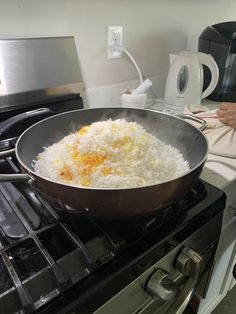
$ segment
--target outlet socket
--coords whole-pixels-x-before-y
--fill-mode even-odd
[[[123,45],[123,26],[108,26],[107,29],[107,58],[110,59],[122,58],[122,50],[118,47]]]

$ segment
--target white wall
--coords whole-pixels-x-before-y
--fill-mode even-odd
[[[124,45],[132,53],[140,67],[145,77],[152,77],[157,78],[154,88],[155,95],[161,95],[163,91],[166,72],[168,68],[168,54],[186,49],[197,49],[199,35],[206,26],[223,21],[236,20],[236,0],[125,0],[14,0],[6,1],[0,0],[0,38],[47,36],[74,35],[75,37],[84,81],[87,88],[99,97],[98,91],[102,94],[102,89],[97,88],[101,86],[107,91],[107,85],[115,84],[117,90],[123,89],[124,84],[116,84],[125,81],[131,81],[137,79],[137,73],[126,57],[118,60],[107,60],[106,55],[106,25],[124,25]]]

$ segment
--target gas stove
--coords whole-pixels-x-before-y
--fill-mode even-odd
[[[155,215],[139,219],[110,221],[97,219],[66,213],[51,205],[35,192],[32,186],[25,182],[8,182],[0,184],[0,314],[37,313],[43,314],[90,313],[104,314],[109,313],[135,314],[160,313],[181,313],[195,292],[202,298],[206,293],[221,229],[223,210],[225,206],[225,195],[222,191],[199,179],[189,192],[180,201],[157,211]],[[1,90],[3,97],[0,97],[0,158],[0,174],[15,174],[20,172],[16,157],[1,155],[1,151],[14,149],[14,145],[21,132],[34,123],[47,116],[83,108],[83,103],[80,95],[81,81],[73,38],[69,37],[56,38],[23,39],[0,42],[3,59],[4,73],[17,71],[15,60],[17,55],[27,69],[23,84],[15,79],[9,80],[13,75],[1,78]],[[31,67],[27,68],[29,62],[27,56],[28,52],[38,58],[31,58]],[[9,52],[13,46],[16,51],[11,62]]]
[[[197,233],[201,234],[201,229],[213,221],[211,229],[216,227],[206,246],[206,239],[199,237],[198,241],[203,243],[203,249],[200,243],[192,243],[191,248],[197,248],[198,255],[210,250],[211,254],[207,257],[208,266],[207,273],[211,268],[211,264],[219,237],[225,198],[223,192],[208,184],[199,180],[191,191],[179,202],[161,210],[155,216],[129,221],[111,221],[90,219],[71,214],[65,214],[57,209],[52,207],[35,193],[26,183],[1,183],[0,188],[0,206],[1,210],[0,221],[1,246],[0,253],[0,313],[72,313],[93,313],[141,276],[146,276],[143,285],[143,291],[149,296],[145,286],[150,275],[144,273],[153,271],[161,260],[172,252],[185,246],[184,242]],[[13,158],[7,158],[0,163],[0,169],[2,173],[11,171],[13,173],[19,170]],[[175,258],[170,265],[165,265],[166,271],[173,263],[179,253],[175,253]],[[121,312],[133,314],[133,310]],[[101,309],[99,313],[110,313]],[[205,286],[200,293],[204,295]],[[136,310],[141,306],[138,303]],[[206,238],[209,234],[203,234]],[[114,313],[116,307],[111,311]]]

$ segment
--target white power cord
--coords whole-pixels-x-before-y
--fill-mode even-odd
[[[115,42],[115,44],[111,46],[110,47],[111,50],[119,52],[122,51],[129,57],[136,69],[137,70],[140,82],[141,85],[143,82],[143,77],[141,72],[134,58],[127,49],[120,45]]]
[[[135,60],[131,54],[126,50],[128,49],[126,49],[122,46],[120,46],[120,48],[123,52],[127,54],[127,55],[130,59],[135,67],[138,73],[139,78],[140,82],[141,85],[143,82],[143,78],[140,70]]]

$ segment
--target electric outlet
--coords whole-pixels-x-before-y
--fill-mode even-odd
[[[120,48],[123,44],[123,26],[108,26],[107,29],[107,57],[108,59],[121,58],[122,56],[122,51]]]

